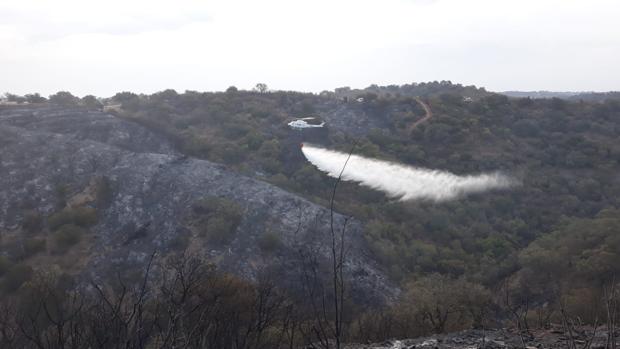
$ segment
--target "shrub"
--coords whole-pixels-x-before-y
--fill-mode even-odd
[[[241,207],[234,202],[230,200],[225,198],[213,197],[206,197],[196,202],[193,206],[194,212],[199,214],[206,215],[214,214],[215,213],[231,217],[240,217],[242,212]]]
[[[33,274],[33,269],[29,266],[21,264],[17,264],[12,267],[8,271],[4,276],[4,279],[2,283],[2,288],[4,292],[9,293],[13,292],[20,288],[23,284],[31,279]]]
[[[282,242],[280,236],[276,233],[272,231],[269,231],[262,234],[259,239],[258,244],[261,249],[266,252],[273,252],[277,250],[282,247]]]
[[[46,250],[46,240],[44,239],[40,239],[32,238],[34,239],[29,239],[24,242],[23,249],[23,253],[25,258],[29,257],[38,253]]]
[[[72,213],[71,209],[64,209],[51,215],[48,219],[48,224],[51,230],[55,230],[61,226],[67,224],[72,223]]]
[[[255,130],[253,130],[246,134],[245,137],[241,140],[242,144],[246,145],[248,149],[253,150],[257,150],[262,144],[264,140],[264,137],[260,133]]]
[[[236,225],[232,222],[227,220],[222,217],[215,217],[210,219],[209,219],[204,227],[204,232],[208,240],[213,243],[219,244],[223,244],[231,241],[234,235],[236,229]]]
[[[535,123],[530,120],[518,120],[513,126],[513,131],[517,136],[524,137],[533,137],[537,136],[539,131],[538,127]]]
[[[241,147],[233,143],[229,143],[224,145],[220,148],[215,149],[213,153],[217,157],[227,164],[231,165],[241,163],[245,159],[247,151],[246,147]]]
[[[97,222],[97,214],[95,209],[90,207],[77,207],[73,208],[66,208],[56,213],[49,217],[48,222],[49,226],[51,230],[55,230],[64,225],[71,224],[76,225],[82,227],[87,227],[93,225]]]
[[[97,182],[96,189],[96,198],[98,207],[105,207],[109,205],[112,201],[114,194],[113,186],[109,178],[104,176],[100,178]]]
[[[235,203],[225,198],[209,197],[196,202],[193,206],[194,213],[198,215],[200,224],[199,229],[199,234],[207,238],[211,242],[218,244],[222,244],[231,241],[237,228],[241,221],[243,212],[241,207]]]
[[[58,229],[54,234],[54,240],[56,244],[57,252],[64,253],[69,248],[74,245],[78,243],[81,239],[82,235],[84,235],[86,231],[82,227],[71,224],[65,224]]]
[[[276,159],[280,156],[281,150],[281,148],[279,142],[275,139],[274,139],[267,141],[263,142],[258,151],[259,155],[265,158],[276,158]]]
[[[246,136],[252,129],[251,127],[245,124],[239,123],[224,123],[222,127],[223,134],[229,139],[235,140],[242,137]]]
[[[10,261],[4,256],[0,256],[0,276],[4,275],[4,274],[10,269],[11,265]]]
[[[461,279],[454,279],[446,275],[432,274],[405,285],[407,290],[403,295],[399,307],[413,314],[419,314],[429,328],[436,333],[441,333],[448,329],[452,331],[464,329],[469,325],[479,329],[483,324],[484,319],[490,308],[492,296],[490,292],[481,285]]]
[[[206,157],[211,151],[213,147],[208,139],[204,137],[195,136],[191,136],[182,140],[181,148],[187,153],[199,157]]]
[[[277,159],[269,158],[262,160],[262,168],[266,171],[271,174],[276,174],[280,172],[281,172],[283,167],[281,162]]]
[[[189,245],[190,241],[189,237],[185,235],[178,235],[171,240],[170,241],[168,247],[173,250],[182,251],[186,249]]]
[[[56,207],[60,209],[61,209],[66,206],[66,202],[68,193],[69,190],[67,185],[61,184],[57,184],[54,189],[55,193],[56,201]]]
[[[43,217],[36,211],[29,211],[25,213],[22,223],[23,230],[29,233],[33,234],[39,232],[43,227]]]

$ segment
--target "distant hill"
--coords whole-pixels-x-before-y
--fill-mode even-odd
[[[572,100],[597,101],[603,101],[609,99],[620,99],[620,92],[616,91],[604,92],[566,92],[544,91],[504,91],[499,93],[510,97],[519,98],[547,99],[554,98],[558,98]]]
[[[499,93],[510,97],[521,98],[533,98],[537,99],[554,98],[560,98],[567,99],[580,94],[584,92],[566,92],[544,91],[504,91]]]
[[[447,94],[460,95],[461,97],[480,98],[492,94],[483,88],[481,88],[471,85],[467,86],[449,81],[438,81],[414,83],[401,85],[391,85],[385,86],[371,85],[363,89],[352,89],[349,87],[336,88],[334,92],[337,97],[364,97],[361,95],[369,93],[382,96],[386,96],[423,97],[441,94]]]
[[[570,97],[569,99],[574,100],[593,101],[593,102],[597,101],[614,100],[620,100],[620,91],[612,91],[608,92],[591,92],[581,93]]]

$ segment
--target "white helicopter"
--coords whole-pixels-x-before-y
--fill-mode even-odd
[[[303,118],[292,121],[288,123],[288,126],[295,129],[316,128],[320,128],[324,127],[325,123],[326,122],[322,122],[319,124],[313,124],[306,121],[307,120],[314,120],[317,118],[311,117],[306,117],[308,118]]]

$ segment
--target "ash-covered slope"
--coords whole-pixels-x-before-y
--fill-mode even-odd
[[[79,273],[101,275],[115,269],[142,266],[154,250],[164,255],[183,247],[203,255],[226,269],[252,280],[261,271],[270,269],[284,277],[283,283],[295,284],[294,271],[299,268],[300,250],[316,249],[320,255],[327,256],[329,242],[329,211],[306,200],[269,184],[240,175],[214,163],[181,155],[163,138],[136,124],[99,112],[43,107],[45,108],[0,109],[0,232],[7,236],[20,235],[26,210],[33,210],[46,217],[62,208],[65,204],[59,201],[58,188],[62,187],[66,193],[67,206],[78,205],[97,208],[98,221],[90,230],[92,235],[78,264],[84,266]],[[352,293],[364,298],[379,300],[393,297],[397,291],[389,283],[365,250],[360,223],[348,222],[347,235],[350,246],[348,270],[352,278]],[[242,218],[230,241],[224,244],[211,243],[196,233],[193,206],[204,197],[223,197],[236,203],[242,208]],[[279,240],[278,248],[268,253],[260,249],[259,240],[267,232],[277,235]],[[102,180],[106,181],[110,194],[105,203],[95,201],[93,187]],[[342,227],[345,217],[335,214],[336,227]]]

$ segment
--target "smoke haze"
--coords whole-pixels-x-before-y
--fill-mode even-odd
[[[508,188],[516,184],[515,180],[498,172],[475,175],[460,176],[447,172],[413,167],[390,162],[367,158],[352,154],[342,175],[342,180],[357,182],[364,186],[385,192],[387,196],[405,201],[410,200],[429,200],[437,202],[454,199],[467,194],[482,192],[494,189]],[[303,145],[302,150],[308,161],[331,177],[338,178],[349,155],[345,153],[330,150],[310,145]]]

